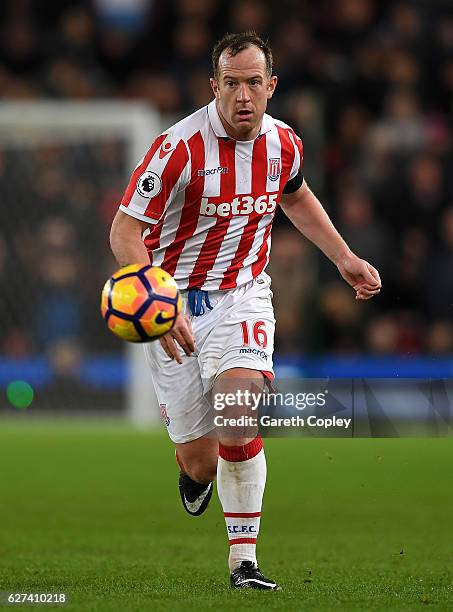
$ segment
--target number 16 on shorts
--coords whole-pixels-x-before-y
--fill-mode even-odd
[[[265,321],[257,321],[253,323],[250,323],[246,321],[242,321],[241,324],[242,332],[243,346],[250,346],[251,337],[255,344],[264,350],[266,348],[268,343],[268,339],[265,327]]]
[[[251,360],[250,366],[246,365],[241,367],[252,367],[252,369],[260,370],[268,377],[273,378],[272,354],[273,352],[273,322],[262,320],[240,321],[241,335],[241,347],[238,352],[242,357]]]

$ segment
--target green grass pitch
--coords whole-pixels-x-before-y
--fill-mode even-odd
[[[177,471],[172,448],[164,433],[143,433],[118,425],[15,425],[2,423],[0,433],[0,591],[29,592],[68,592],[70,600],[67,610],[115,611],[268,610],[453,610],[453,441],[449,439],[275,439],[265,441],[268,464],[268,478],[258,550],[262,570],[283,585],[282,592],[240,592],[229,590],[226,561],[227,538],[219,502],[215,495],[206,514],[196,519],[184,514],[177,492]]]

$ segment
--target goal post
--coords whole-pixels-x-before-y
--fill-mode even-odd
[[[1,102],[0,107],[0,143],[3,150],[10,152],[14,159],[20,162],[29,152],[56,146],[66,151],[74,147],[79,157],[83,154],[83,146],[115,139],[121,142],[124,151],[123,176],[118,177],[118,183],[125,187],[131,171],[146,152],[155,136],[160,133],[162,122],[159,114],[145,104],[102,101],[86,102],[64,101],[20,101],[16,102]],[[157,400],[142,345],[125,344],[126,381],[124,413],[130,422],[139,426],[151,426],[157,423],[159,416]],[[13,233],[20,217],[21,203],[16,200],[21,197],[12,184],[2,199],[15,208],[15,212],[4,232]],[[69,171],[71,184],[78,184],[77,165],[75,161]],[[37,225],[43,212],[34,211],[29,223]],[[102,333],[107,334],[106,327],[101,331],[102,321],[100,321],[99,332],[101,352],[105,346]],[[108,229],[105,236],[105,258],[108,262]],[[58,215],[65,217],[64,198]],[[99,180],[94,173],[89,179],[95,184]],[[96,353],[96,339],[91,338],[91,344]],[[83,242],[76,247],[82,251],[87,247]],[[88,316],[99,317],[99,311],[94,311]],[[118,350],[118,344],[108,346]],[[101,262],[95,261],[93,268]],[[109,177],[102,177],[103,182]],[[15,182],[8,180],[8,185]]]

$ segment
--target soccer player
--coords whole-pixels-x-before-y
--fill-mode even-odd
[[[278,81],[272,70],[271,48],[253,32],[225,35],[213,49],[212,101],[158,136],[135,169],[111,229],[111,247],[120,265],[145,262],[161,267],[174,277],[183,295],[184,307],[171,332],[156,342],[144,345],[161,409],[180,467],[179,492],[186,511],[196,517],[207,509],[215,477],[220,501],[223,508],[229,541],[229,565],[232,587],[278,590],[276,582],[262,575],[257,565],[256,548],[266,476],[266,463],[261,437],[241,433],[225,435],[219,426],[215,432],[212,407],[206,395],[235,385],[243,390],[263,387],[265,379],[273,377],[272,355],[275,323],[271,299],[270,277],[264,272],[269,259],[271,229],[276,208],[279,204],[297,229],[322,250],[356,292],[357,300],[369,299],[380,291],[381,283],[376,268],[352,253],[333,225],[323,207],[309,187],[302,174],[303,150],[302,141],[289,126],[265,113],[268,100],[273,96]]]

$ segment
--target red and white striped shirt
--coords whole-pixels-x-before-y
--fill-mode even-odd
[[[301,140],[288,125],[264,114],[260,134],[253,141],[237,141],[229,137],[222,124],[214,101],[176,124],[156,139],[133,173],[120,205],[122,211],[150,224],[143,236],[152,264],[161,267],[174,277],[180,289],[197,288],[205,290],[230,289],[250,281],[264,270],[269,260],[272,221],[283,191],[288,192],[295,191],[302,182],[301,172],[303,149]]]

